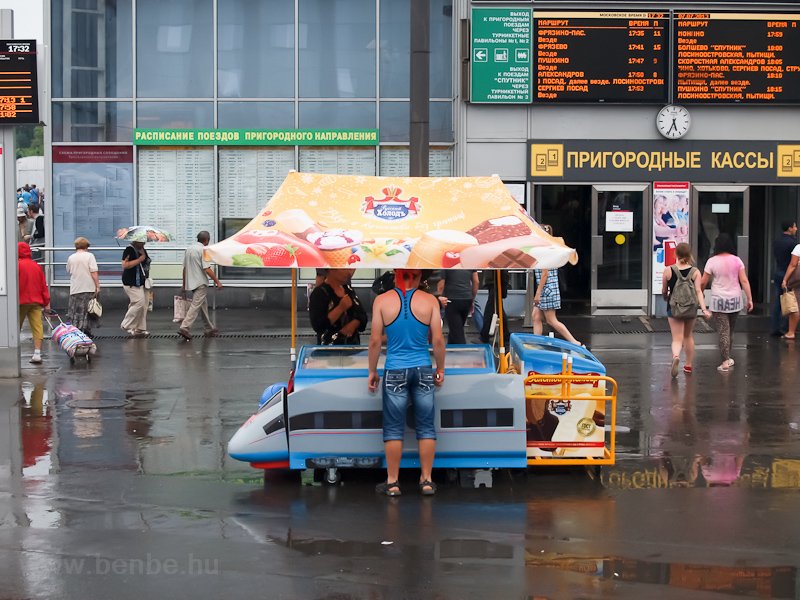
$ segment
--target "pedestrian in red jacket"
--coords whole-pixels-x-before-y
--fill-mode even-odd
[[[43,338],[42,307],[50,311],[50,296],[44,272],[41,266],[32,260],[30,247],[27,243],[19,242],[18,247],[19,308],[19,324],[20,330],[27,316],[32,333],[34,345],[34,352],[30,360],[31,363],[42,363],[41,348]]]

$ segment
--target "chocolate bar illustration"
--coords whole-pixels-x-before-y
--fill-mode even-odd
[[[530,255],[520,250],[511,248],[505,251],[501,254],[497,256],[488,263],[488,266],[492,268],[522,268],[529,269],[534,267],[536,263],[536,259]]]

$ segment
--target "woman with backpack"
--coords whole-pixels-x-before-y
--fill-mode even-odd
[[[728,372],[735,362],[730,356],[735,323],[738,313],[743,309],[741,291],[745,291],[747,312],[751,312],[753,308],[752,293],[743,262],[736,254],[736,249],[732,239],[728,234],[720,233],[714,243],[714,254],[706,263],[701,283],[701,289],[711,286],[711,308],[715,325],[719,335],[719,346],[722,362],[717,368],[721,372]]]
[[[710,318],[711,314],[706,307],[700,283],[701,279],[700,272],[694,265],[694,261],[689,244],[680,242],[676,248],[677,263],[664,270],[662,280],[662,295],[667,301],[667,314],[672,337],[672,350],[671,377],[676,378],[679,370],[681,349],[685,352],[684,374],[691,374],[695,347],[693,332],[698,307],[702,309],[704,316]]]

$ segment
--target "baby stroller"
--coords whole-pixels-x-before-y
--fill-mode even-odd
[[[91,357],[96,353],[97,349],[92,339],[76,327],[68,323],[64,323],[60,316],[56,313],[52,313],[44,316],[52,330],[52,338],[70,359],[70,363],[75,364],[76,358],[85,357],[87,362],[91,362]],[[54,327],[49,317],[53,317],[58,319],[59,324]]]

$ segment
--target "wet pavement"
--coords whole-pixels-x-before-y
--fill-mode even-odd
[[[225,442],[253,411],[264,387],[288,376],[288,324],[278,314],[230,310],[216,313],[222,337],[180,342],[167,315],[158,313],[150,320],[151,339],[124,340],[114,312],[95,333],[100,352],[91,364],[79,361],[74,366],[47,341],[43,366],[27,364],[28,341],[23,339],[23,374],[19,380],[0,380],[0,598],[252,598],[322,599],[467,598],[800,598],[800,520],[796,519],[800,500],[800,347],[761,334],[755,319],[735,339],[735,369],[719,374],[715,334],[699,333],[694,375],[669,378],[669,339],[660,322],[649,323],[654,333],[600,334],[589,319],[568,321],[577,337],[588,342],[619,384],[617,465],[589,472],[580,467],[496,472],[492,489],[468,489],[438,472],[439,494],[423,499],[415,491],[413,472],[403,477],[405,496],[393,500],[374,495],[378,472],[345,472],[341,486],[302,485],[298,475],[262,474],[226,457]]]

